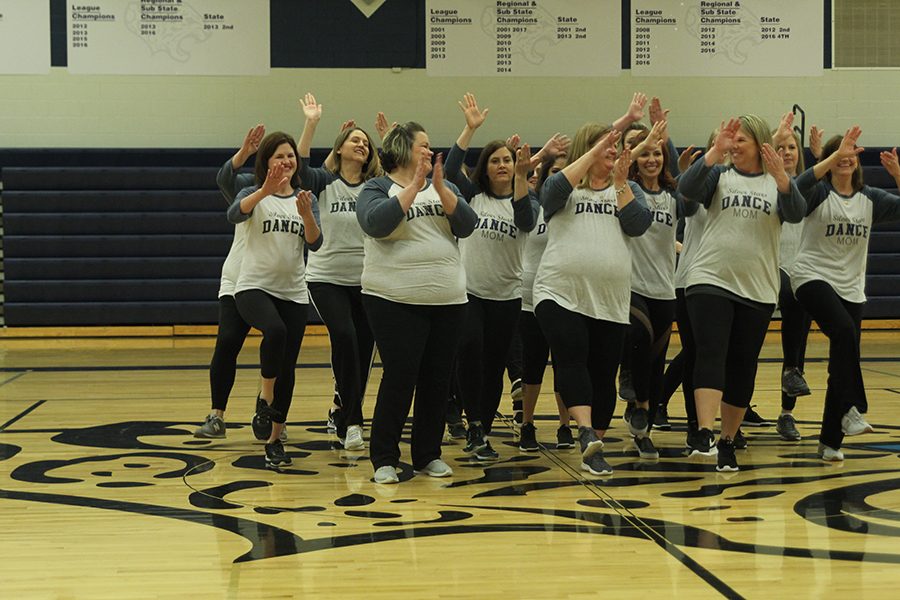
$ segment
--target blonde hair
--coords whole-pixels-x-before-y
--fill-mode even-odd
[[[601,139],[612,130],[611,126],[602,124],[597,122],[588,122],[580,127],[576,133],[570,148],[567,162],[567,166],[573,163],[585,154]],[[580,188],[589,187],[590,177],[589,172],[581,181],[578,186]]]
[[[761,150],[764,143],[772,144],[771,129],[765,120],[756,115],[743,115],[739,117],[741,125],[739,126],[753,139],[760,150],[759,160],[763,173],[767,173],[766,162],[762,159]]]

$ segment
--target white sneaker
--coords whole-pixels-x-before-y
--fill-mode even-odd
[[[365,445],[364,443],[362,427],[358,425],[352,425],[347,428],[346,436],[344,440],[344,450],[356,450],[363,449]]]
[[[427,464],[423,469],[415,471],[418,473],[422,473],[432,477],[448,477],[453,475],[453,472],[452,468],[440,459],[434,459]]]
[[[279,440],[283,443],[288,441],[288,436],[286,423],[283,427],[281,432],[279,436]]]
[[[399,483],[399,478],[395,467],[388,465],[379,467],[375,472],[374,477],[375,483],[384,484],[394,484]]]
[[[842,417],[841,424],[844,435],[851,436],[874,432],[874,428],[867,422],[859,412],[855,405]]]
[[[818,447],[818,451],[819,455],[823,460],[833,462],[840,462],[844,460],[844,456],[841,450],[832,448],[824,444],[820,443]]]

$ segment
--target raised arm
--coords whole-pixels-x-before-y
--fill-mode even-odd
[[[577,187],[582,180],[587,174],[593,164],[602,157],[610,148],[614,147],[621,137],[621,133],[616,130],[612,130],[600,140],[589,150],[576,160],[565,167],[561,172],[568,181],[572,188]]]
[[[265,134],[265,127],[261,123],[250,129],[246,135],[241,146],[229,160],[225,162],[218,172],[216,177],[217,185],[225,198],[229,203],[233,202],[237,194],[240,190],[253,184],[253,174],[239,174],[238,171],[257,150]]]
[[[444,180],[443,157],[440,153],[436,157],[432,173],[432,184],[440,199],[444,212],[451,224],[451,230],[456,236],[461,238],[468,237],[474,230],[477,224],[477,215],[454,186]]]
[[[864,147],[858,147],[856,144],[861,134],[861,129],[857,126],[852,126],[845,134],[839,146],[831,155],[820,160],[812,168],[816,179],[820,179],[843,159],[854,157],[864,151]]]
[[[639,92],[635,92],[627,110],[625,114],[614,122],[612,126],[618,132],[623,133],[633,123],[641,120],[644,115],[644,108],[647,103],[647,96]]]
[[[897,148],[895,147],[890,151],[881,151],[880,156],[881,164],[894,179],[896,188],[900,188],[900,162],[898,162],[898,157]]]
[[[304,240],[310,251],[317,251],[323,243],[316,199],[310,191],[306,190],[301,190],[296,197],[296,206],[299,214],[303,220],[304,228]]]
[[[516,151],[516,158],[512,205],[514,210],[514,222],[517,227],[526,232],[533,230],[536,224],[539,207],[536,198],[529,188],[528,175],[531,154],[530,147],[526,144]]]

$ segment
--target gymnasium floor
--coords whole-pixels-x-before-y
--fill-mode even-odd
[[[337,447],[323,425],[332,390],[326,336],[309,336],[304,345],[289,429],[293,467],[280,475],[264,469],[262,444],[253,439],[248,424],[256,389],[256,339],[247,340],[232,399],[226,440],[197,440],[190,434],[208,411],[207,363],[211,354],[211,338],[191,337],[1,340],[0,355],[0,598],[568,598],[608,597],[887,598],[900,584],[900,340],[898,332],[864,333],[863,365],[875,433],[845,439],[845,462],[827,465],[814,456],[825,381],[824,338],[811,335],[807,376],[814,394],[797,402],[802,442],[782,443],[772,427],[745,429],[751,448],[739,452],[740,473],[716,474],[715,459],[683,459],[684,423],[680,392],[671,401],[675,430],[653,435],[663,457],[657,462],[639,461],[621,421],[622,403],[606,443],[606,455],[616,470],[608,479],[583,476],[577,450],[555,451],[555,406],[549,393],[539,403],[538,439],[547,444],[540,453],[520,453],[515,446],[508,395],[501,406],[507,417],[493,437],[502,460],[489,465],[471,463],[458,441],[446,442],[444,457],[456,472],[450,480],[414,476],[406,463],[399,486],[374,485],[366,452],[347,453]],[[776,335],[765,346],[754,402],[762,415],[774,419],[778,415],[780,352]],[[369,418],[380,371],[374,370],[365,412]]]

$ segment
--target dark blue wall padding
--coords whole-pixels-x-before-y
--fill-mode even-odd
[[[65,236],[44,235],[22,236],[4,236],[4,253],[7,258],[98,257],[163,257],[172,255],[186,257],[223,257],[228,253],[234,235],[229,234],[128,236],[79,235]]]
[[[217,318],[217,294],[222,264],[231,244],[234,228],[225,218],[227,203],[216,187],[215,176],[221,164],[230,157],[234,149],[6,149],[0,150],[0,179],[2,183],[5,320],[8,326],[49,325],[214,324]],[[900,222],[876,225],[869,238],[866,318],[900,318]],[[867,184],[896,192],[896,183],[878,163],[878,149],[870,149],[861,156]],[[328,149],[314,149],[312,164],[320,165]],[[472,147],[468,154],[474,161],[479,151]],[[320,322],[314,310],[310,310],[311,322]]]

